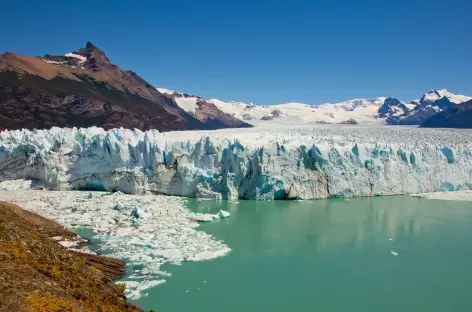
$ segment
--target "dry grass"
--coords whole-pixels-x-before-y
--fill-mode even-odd
[[[30,312],[62,311],[81,312],[142,311],[135,306],[128,303],[123,293],[124,288],[113,283],[112,278],[117,278],[122,274],[123,264],[117,260],[108,258],[75,253],[69,251],[50,238],[57,235],[68,236],[75,235],[51,221],[22,210],[18,207],[0,202],[0,312],[6,312],[25,311]]]

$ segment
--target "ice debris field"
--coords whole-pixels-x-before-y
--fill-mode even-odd
[[[224,218],[229,216],[229,212],[221,211],[217,215],[194,213],[185,208],[184,199],[170,196],[148,195],[128,195],[120,193],[65,191],[4,191],[0,190],[0,200],[12,202],[26,209],[51,219],[68,228],[91,228],[100,242],[97,252],[126,261],[128,270],[132,270],[125,278],[127,298],[136,299],[145,295],[147,289],[163,283],[170,274],[160,269],[164,263],[179,264],[186,261],[197,261],[208,260],[225,255],[231,250],[228,246],[202,231],[197,231],[198,221],[209,221],[216,218]],[[58,241],[65,247],[75,247],[74,243],[68,244],[57,237]]]
[[[470,190],[462,190],[464,191],[444,192],[427,193],[423,194],[414,194],[411,196],[429,199],[440,200],[444,200],[465,201],[472,201],[472,191]]]
[[[403,127],[385,127],[339,126],[327,127],[225,129],[216,131],[195,131],[167,132],[114,129],[106,131],[100,128],[53,128],[49,130],[26,130],[6,131],[0,132],[0,181],[23,179],[33,180],[33,187],[42,187],[53,190],[86,190],[119,191],[130,194],[160,194],[207,198],[268,200],[277,199],[305,199],[406,194],[472,189],[472,132],[468,130],[446,129],[426,129]]]

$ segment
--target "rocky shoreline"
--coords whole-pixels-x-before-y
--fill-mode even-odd
[[[68,250],[58,241],[58,237],[62,239],[72,241],[77,240],[77,235],[55,222],[23,209],[18,206],[4,202],[0,202],[0,295],[2,299],[0,311],[131,311],[142,311],[141,309],[127,302],[121,286],[117,286],[112,282],[122,277],[125,265],[119,260],[92,254]]]

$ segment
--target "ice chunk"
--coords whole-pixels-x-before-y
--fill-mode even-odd
[[[228,211],[220,210],[219,213],[219,217],[222,218],[226,218],[230,216],[231,215]]]
[[[132,216],[139,219],[145,219],[147,217],[147,213],[142,210],[137,203],[131,212],[131,216]]]

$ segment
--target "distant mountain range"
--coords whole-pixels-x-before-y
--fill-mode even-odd
[[[429,118],[444,110],[472,99],[471,97],[451,93],[444,89],[438,91],[433,89],[424,94],[420,99],[405,103],[395,98],[389,97],[380,97],[372,99],[355,99],[337,103],[329,103],[317,105],[311,105],[299,103],[290,103],[270,105],[257,105],[253,103],[233,102],[226,102],[216,99],[207,100],[198,96],[177,92],[161,88],[157,88],[160,92],[173,98],[180,107],[191,114],[198,114],[199,110],[208,105],[215,106],[229,115],[254,125],[265,125],[272,124],[279,125],[284,123],[291,124],[370,124],[411,125],[420,125]]]
[[[433,89],[423,95],[420,99],[405,103],[393,97],[381,97],[370,99],[354,99],[339,103],[329,103],[317,105],[290,103],[271,105],[257,105],[253,103],[227,102],[216,99],[207,99],[197,96],[154,87],[134,72],[123,70],[116,65],[112,64],[102,50],[88,42],[85,47],[62,55],[28,56],[12,53],[0,54],[0,129],[67,127],[78,127],[99,126],[106,129],[115,127],[136,128],[143,130],[156,129],[161,131],[211,129],[238,127],[311,124],[373,124],[441,126],[456,127],[455,122],[461,121],[459,127],[472,127],[472,120],[461,116],[469,116],[470,105],[460,106],[464,102],[471,101],[471,97],[451,93],[444,89],[438,90]]]
[[[0,128],[14,129],[23,128],[49,128],[53,126],[83,127],[96,126],[107,128],[121,127],[130,128],[138,128],[142,130],[157,129],[161,131],[199,129],[214,129],[232,127],[251,127],[246,123],[227,115],[214,107],[196,116],[181,109],[171,97],[164,95],[134,72],[126,71],[111,63],[102,50],[88,42],[84,48],[60,56],[46,55],[42,57],[21,55],[13,53],[0,54]]]

